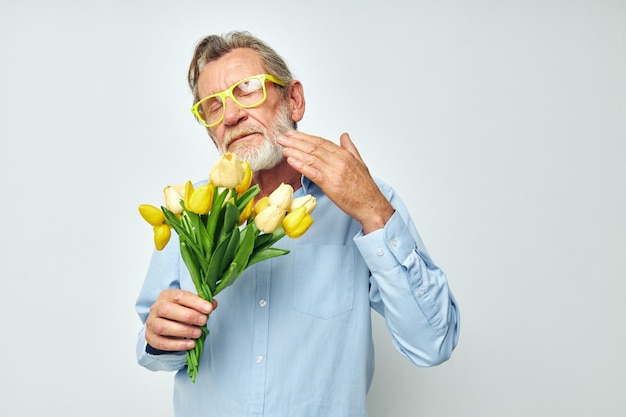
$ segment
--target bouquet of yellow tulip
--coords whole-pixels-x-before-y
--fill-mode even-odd
[[[282,184],[268,196],[262,198],[254,205],[255,196],[261,191],[258,185],[251,187],[252,174],[248,163],[239,160],[235,154],[229,153],[223,155],[210,172],[208,183],[195,188],[190,181],[183,185],[164,187],[165,206],[157,207],[146,204],[139,205],[139,213],[153,227],[155,248],[161,251],[170,240],[172,228],[178,234],[181,256],[190,273],[198,295],[209,302],[221,291],[233,284],[244,270],[255,263],[289,253],[289,251],[271,246],[286,235],[294,239],[305,233],[313,222],[311,214],[316,205],[315,198],[309,195],[293,199],[293,188],[287,184]],[[202,328],[202,336],[196,340],[196,347],[186,352],[187,372],[194,383],[197,375],[199,362],[208,330],[205,324]]]

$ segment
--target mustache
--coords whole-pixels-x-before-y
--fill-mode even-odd
[[[232,128],[225,132],[223,139],[223,144],[224,150],[234,141],[244,136],[252,134],[259,133],[265,136],[268,135],[266,131],[263,127],[257,126],[237,126]]]

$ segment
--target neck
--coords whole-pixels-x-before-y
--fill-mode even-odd
[[[294,191],[301,188],[301,174],[290,166],[284,159],[276,166],[270,169],[258,171],[253,174],[252,184],[258,184],[261,190],[256,197],[257,200],[268,195],[278,187],[282,183],[288,184],[293,187]]]

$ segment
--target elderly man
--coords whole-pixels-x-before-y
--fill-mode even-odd
[[[276,417],[367,416],[366,397],[374,372],[371,308],[383,315],[395,348],[417,366],[434,366],[449,358],[459,338],[459,313],[445,276],[429,256],[402,201],[390,186],[373,179],[348,134],[341,135],[339,144],[295,130],[306,109],[302,83],[294,79],[283,59],[262,41],[245,32],[233,32],[223,36],[209,36],[198,43],[187,75],[195,103],[192,110],[220,151],[234,153],[251,164],[254,183],[261,186],[260,198],[284,182],[293,186],[294,198],[308,193],[316,197],[315,224],[299,240],[282,239],[279,246],[290,250],[291,254],[254,265],[231,287],[219,295],[219,308],[198,297],[175,243],[154,254],[136,308],[143,324],[136,349],[140,365],[152,370],[176,371],[174,405],[176,416],[269,416]],[[209,331],[195,384],[185,373],[185,350],[191,349],[208,319]]]

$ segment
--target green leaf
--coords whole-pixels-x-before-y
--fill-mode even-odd
[[[216,296],[220,292],[225,288],[233,284],[236,280],[239,275],[237,268],[237,263],[231,263],[229,269],[225,273],[220,282],[215,290]]]
[[[196,242],[195,237],[193,233],[193,227],[190,220],[188,216],[183,216],[181,219],[181,224],[184,229],[186,234],[192,237],[194,241],[194,243]]]
[[[277,248],[267,248],[260,251],[255,252],[250,256],[247,267],[249,267],[254,264],[271,258],[280,256],[288,254],[291,251]]]
[[[182,224],[180,219],[174,214],[165,207],[161,207],[166,217],[168,225],[171,225],[178,235],[181,242],[186,242],[189,246],[198,256],[202,258],[203,251],[199,247],[196,243],[195,235],[193,236],[192,232],[188,232]]]
[[[190,273],[193,282],[197,292],[200,297],[206,300],[210,300],[211,294],[206,294],[202,284],[202,278],[200,269],[196,258],[185,241],[180,241],[180,250],[182,258]]]
[[[187,232],[183,227],[179,218],[169,210],[165,207],[162,206],[161,208],[166,218],[166,222],[171,226],[180,234],[179,229],[184,234],[188,233]]]
[[[244,229],[243,235],[240,239],[241,242],[234,257],[233,262],[237,264],[238,268],[238,273],[241,274],[248,264],[248,261],[255,247],[255,242],[259,233],[258,229],[251,224]]]
[[[183,201],[181,199],[181,204],[183,208],[186,215],[181,216],[181,223],[189,235],[193,236],[195,243],[199,243],[196,238],[194,231],[194,225],[198,220],[198,215],[186,209]]]
[[[186,215],[182,216],[182,223],[186,230],[188,235],[192,236],[194,242],[200,250],[199,256],[207,259],[210,255],[213,248],[212,241],[208,240],[204,218],[207,215],[201,215],[188,210],[181,199],[181,205],[184,210]]]
[[[239,229],[235,228],[231,234],[230,239],[225,239],[219,244],[217,246],[213,254],[210,259],[208,267],[207,274],[205,278],[212,293],[214,293],[218,280],[223,274],[225,270],[230,264],[234,256],[234,250],[230,249],[232,254],[228,251],[232,240],[234,240],[235,249],[239,238]]]
[[[220,210],[217,216],[217,219],[214,230],[214,234],[212,237],[213,244],[216,246],[221,242],[222,238],[222,232],[224,224],[224,219],[226,211],[226,202]]]
[[[225,199],[229,192],[228,188],[222,191],[219,195],[217,187],[214,187],[214,200],[212,208],[208,216],[207,221],[206,228],[209,238],[213,241],[215,241],[215,236],[218,220],[223,209],[223,203]]]
[[[199,247],[203,249],[203,257],[208,259],[211,255],[213,250],[213,243],[209,236],[207,232],[205,223],[203,220],[202,216],[192,212],[188,212],[190,218],[193,223],[193,234]]]
[[[205,247],[202,237],[203,232],[205,229],[205,227],[201,220],[200,216],[195,213],[187,212],[187,215],[182,218],[188,222],[186,223],[191,223],[191,232],[194,237],[195,242],[202,251],[202,257],[206,257],[207,251],[207,247]]]
[[[226,202],[223,223],[221,228],[219,241],[220,242],[229,236],[233,229],[238,229],[239,213],[236,206],[230,202]]]
[[[235,199],[237,207],[240,213],[242,212],[250,200],[254,198],[260,191],[259,185],[257,184],[247,190],[240,196]]]
[[[255,243],[255,250],[268,248],[277,242],[285,236],[284,230],[281,224],[274,232],[270,234],[261,234],[257,239]]]
[[[223,269],[233,261],[236,252],[239,245],[240,239],[240,229],[236,226],[232,231],[230,236],[228,245],[223,257]]]
[[[261,249],[270,246],[270,244],[268,244],[271,240],[273,236],[272,234],[260,234],[255,241],[254,249],[258,248]]]

